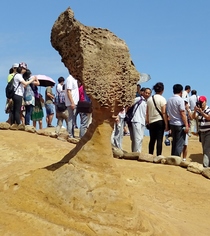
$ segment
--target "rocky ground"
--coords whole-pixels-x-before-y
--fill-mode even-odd
[[[68,209],[68,204],[64,205],[61,199],[55,203],[53,190],[48,181],[44,182],[49,176],[53,175],[52,171],[43,168],[61,160],[76,145],[71,143],[44,136],[22,131],[4,130],[0,130],[0,200],[0,235],[131,235],[119,230],[108,231],[105,227],[88,222],[88,212],[83,216],[74,215]],[[113,159],[122,182],[125,194],[130,196],[141,216],[139,221],[142,225],[141,232],[137,232],[133,231],[132,235],[199,235],[200,236],[209,235],[210,225],[209,226],[210,204],[210,180],[200,175],[192,173],[181,167],[119,159]],[[195,161],[202,164],[202,149],[197,137],[190,137],[189,142],[188,161]],[[129,136],[125,136],[123,140],[123,149],[130,152],[130,143]],[[149,137],[145,137],[142,152],[147,152]],[[163,153],[164,157],[170,155],[170,147],[164,145]],[[52,199],[44,192],[52,192]],[[80,224],[73,218],[80,220]],[[66,189],[69,185],[66,181]],[[115,227],[110,224],[110,228]],[[122,214],[119,210],[118,215]],[[116,214],[116,223],[118,217]],[[17,191],[21,189],[25,191]]]

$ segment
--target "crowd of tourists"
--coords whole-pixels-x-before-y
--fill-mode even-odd
[[[123,109],[119,114],[116,120],[111,140],[113,145],[121,149],[122,149],[123,129],[127,125],[130,133],[131,147],[131,152],[141,152],[144,135],[146,127],[149,131],[150,140],[148,147],[148,154],[154,154],[155,147],[157,156],[162,154],[162,148],[164,136],[172,138],[171,147],[171,155],[179,156],[183,158],[183,161],[186,161],[187,155],[188,138],[192,135],[197,135],[202,145],[203,151],[203,167],[210,167],[210,109],[207,104],[207,100],[206,96],[198,96],[196,90],[191,90],[190,85],[186,85],[184,90],[182,84],[175,84],[173,87],[173,95],[167,100],[163,97],[164,85],[161,81],[153,85],[153,89],[147,88],[141,88],[140,84],[137,85],[136,97],[131,107]],[[130,109],[132,109],[132,116],[129,121],[125,118]],[[152,96],[152,89],[154,93]]]
[[[38,86],[40,86],[40,82],[37,76],[32,75],[31,71],[27,67],[27,63],[21,62],[23,63],[14,63],[11,69],[9,70],[9,74],[7,80],[8,84],[12,80],[14,88],[14,94],[11,98],[7,98],[5,111],[8,115],[8,120],[6,121],[12,125],[10,126],[16,127],[28,125],[34,124],[35,129],[38,122],[39,130],[43,128],[44,108],[46,111],[46,121],[47,127],[53,127],[52,122],[55,114],[56,114],[57,124],[55,131],[59,136],[64,120],[70,138],[75,138],[74,130],[77,126],[77,115],[80,115],[80,130],[79,134],[80,138],[84,135],[91,121],[91,102],[85,91],[82,83],[74,78],[70,74],[65,80],[62,76],[58,78],[58,82],[57,85],[53,84],[51,86],[47,86],[45,92],[45,98],[39,93]],[[56,87],[56,91],[54,95],[53,89],[54,85]]]
[[[171,155],[180,156],[186,162],[188,141],[189,136],[194,135],[199,135],[199,141],[201,142],[203,150],[203,163],[204,167],[210,167],[210,109],[207,104],[207,100],[206,96],[198,96],[196,90],[191,90],[190,86],[186,84],[185,91],[180,83],[173,86],[173,95],[167,100],[163,97],[164,85],[161,81],[153,85],[153,89],[147,88],[141,88],[141,84],[137,84],[136,96],[132,106],[123,108],[115,118],[114,130],[111,139],[112,144],[118,148],[122,149],[122,143],[123,135],[130,135],[132,152],[141,152],[145,129],[148,128],[150,139],[148,149],[149,154],[154,154],[155,147],[157,156],[162,154],[162,149],[164,133],[172,138]],[[55,95],[53,91],[54,84],[45,88],[45,98],[39,93],[38,88],[40,82],[37,76],[33,76],[26,63],[21,63],[14,63],[9,72],[7,80],[8,84],[13,79],[14,91],[12,98],[7,98],[5,111],[9,116],[7,122],[13,126],[30,125],[31,121],[36,129],[36,122],[39,126],[39,130],[43,128],[42,122],[44,115],[43,109],[46,108],[46,119],[47,127],[52,127],[53,116],[56,112],[57,125],[55,131],[59,136],[64,120],[68,132],[69,138],[75,138],[74,130],[77,126],[77,115],[80,115],[80,123],[79,138],[83,137],[87,130],[92,118],[92,111],[91,102],[85,91],[82,82],[69,75],[65,80],[62,76],[58,78]],[[130,119],[126,118],[129,111],[130,113]],[[154,90],[154,94],[152,96],[152,90]]]

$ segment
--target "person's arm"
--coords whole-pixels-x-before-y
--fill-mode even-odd
[[[26,86],[32,83],[35,79],[35,77],[32,77],[32,79],[28,81],[25,81],[24,79],[20,82],[25,86]]]
[[[32,76],[34,77],[33,85],[38,86],[40,85],[40,83],[36,76]]]
[[[146,114],[146,118],[145,123],[148,124],[149,124],[149,116],[148,107],[147,105]]]
[[[54,99],[54,97],[51,93],[47,92],[47,96],[52,100]]]
[[[203,109],[202,111],[202,108],[197,108],[197,110],[200,114],[202,116],[207,120],[209,121],[210,119],[210,115],[205,113]]]
[[[67,89],[67,95],[69,99],[71,104],[70,107],[73,109],[75,109],[76,106],[73,100],[72,94],[70,89]]]
[[[181,118],[184,124],[185,128],[184,132],[185,130],[185,133],[188,133],[189,132],[189,128],[188,124],[185,110],[181,110],[180,112]]]
[[[161,111],[163,116],[163,119],[165,123],[165,131],[168,131],[169,130],[168,123],[168,117],[166,113],[166,103],[165,105],[161,107]]]

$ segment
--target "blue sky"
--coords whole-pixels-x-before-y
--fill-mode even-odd
[[[64,0],[60,1],[44,0],[38,0],[34,1],[22,0],[16,2],[12,0],[1,0],[0,17],[1,22],[0,27],[0,94],[1,99],[0,110],[0,122],[5,121],[8,115],[4,114],[5,98],[5,89],[8,72],[14,62],[26,62],[33,74],[45,74],[51,77],[55,80],[60,76],[68,77],[68,72],[61,61],[60,55],[52,47],[50,41],[50,36],[52,27],[59,15],[70,6],[74,12],[75,18],[85,25],[104,28],[108,29],[125,41],[129,48],[132,59],[138,71],[144,73],[149,73],[152,79],[141,86],[151,87],[157,82],[163,82],[165,86],[165,91],[163,95],[168,99],[172,94],[172,84],[179,83],[184,86],[188,84],[194,89],[198,90],[198,95],[205,95],[210,100],[209,89],[209,66],[210,44],[210,1],[206,0],[195,1],[185,0],[176,0],[172,1],[166,0],[95,0]],[[41,87],[41,93],[44,93],[45,88]],[[54,117],[54,125],[57,119]]]

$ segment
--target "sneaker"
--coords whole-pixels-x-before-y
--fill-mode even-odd
[[[184,163],[186,160],[186,158],[183,158]]]
[[[55,127],[53,126],[50,124],[49,123],[47,127]]]

